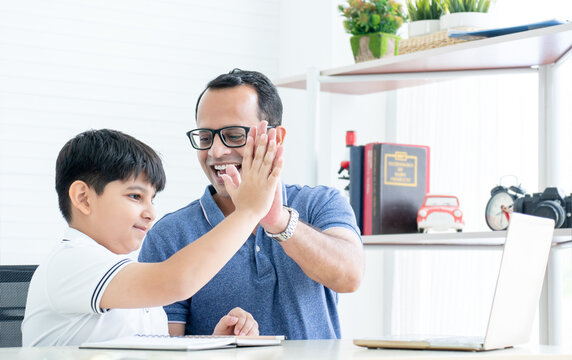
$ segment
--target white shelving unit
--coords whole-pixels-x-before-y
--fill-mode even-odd
[[[275,80],[276,86],[281,87],[306,90],[308,101],[308,119],[315,143],[313,163],[315,184],[327,184],[329,170],[318,160],[324,157],[325,148],[320,145],[328,142],[329,133],[320,130],[319,103],[319,92],[357,95],[374,93],[421,85],[461,77],[508,73],[538,73],[539,104],[538,125],[538,150],[539,188],[545,188],[557,180],[557,166],[565,162],[565,155],[558,152],[557,134],[560,130],[557,115],[553,110],[561,99],[556,90],[557,81],[568,81],[572,79],[557,79],[556,68],[572,55],[572,23],[473,41],[336,68],[323,70],[312,68],[305,74]],[[470,248],[476,246],[500,246],[503,240],[501,232],[488,233],[379,235],[363,237],[364,244],[394,247],[422,246],[435,248],[443,245]],[[557,261],[551,261],[548,268],[540,311],[540,341],[545,344],[557,344],[561,342],[560,326],[562,305],[560,299],[562,287]],[[556,229],[554,242],[557,248],[566,247],[572,240],[572,229]],[[384,314],[391,314],[391,309],[384,309]]]
[[[311,124],[315,142],[314,166],[315,170],[314,180],[317,185],[327,183],[329,169],[325,169],[318,159],[323,158],[324,149],[320,146],[330,134],[320,131],[319,107],[318,100],[320,91],[343,94],[368,94],[421,85],[446,79],[489,74],[513,73],[517,72],[538,74],[539,82],[539,150],[539,187],[544,188],[556,178],[556,166],[563,163],[563,156],[556,150],[554,139],[559,130],[553,111],[555,102],[560,101],[553,85],[558,81],[553,70],[570,56],[572,47],[572,22],[561,25],[480,40],[471,41],[439,48],[412,53],[326,70],[311,69],[305,74],[275,80],[275,86],[298,89],[306,89],[308,98],[308,120]]]

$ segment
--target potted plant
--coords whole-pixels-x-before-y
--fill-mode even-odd
[[[394,0],[347,0],[348,6],[339,5],[339,10],[344,18],[344,27],[347,32],[353,35],[350,39],[350,43],[355,61],[358,62],[370,60],[387,56],[397,55],[398,43],[400,38],[395,35],[399,28],[408,17],[402,10],[402,5]]]
[[[429,34],[440,30],[440,17],[445,13],[443,2],[443,0],[406,0],[406,5],[411,23],[408,24],[408,33],[409,37],[419,36]]]
[[[440,23],[441,29],[464,31],[476,30],[490,27],[490,18],[488,11],[492,0],[443,0],[444,7],[448,13],[441,16]]]

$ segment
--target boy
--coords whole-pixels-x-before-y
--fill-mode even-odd
[[[155,216],[152,201],[156,193],[165,187],[165,176],[160,158],[151,148],[128,135],[112,130],[94,130],[81,133],[67,143],[61,150],[56,163],[56,186],[60,209],[69,226],[64,239],[38,268],[31,281],[22,329],[24,346],[76,345],[88,341],[101,341],[137,333],[152,334],[168,334],[166,316],[161,306],[190,297],[210,280],[241,247],[262,217],[269,211],[282,167],[282,148],[276,145],[276,134],[273,128],[266,135],[266,123],[250,129],[240,175],[235,166],[229,165],[223,175],[226,188],[237,204],[236,211],[203,237],[175,254],[164,262],[154,263],[139,263],[131,260],[126,254],[138,249]],[[258,334],[257,324],[249,313],[236,307],[217,324],[213,334]]]

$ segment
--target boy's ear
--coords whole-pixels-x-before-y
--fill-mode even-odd
[[[278,145],[282,145],[284,141],[284,139],[286,135],[286,129],[282,126],[280,125],[275,128],[276,130],[276,141]]]
[[[91,213],[91,209],[89,200],[89,196],[90,188],[85,182],[80,180],[75,180],[71,185],[68,192],[70,199],[72,207],[80,211],[83,215],[88,215]]]

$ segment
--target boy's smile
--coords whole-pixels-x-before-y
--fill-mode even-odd
[[[102,194],[98,195],[90,188],[89,200],[90,212],[85,220],[88,227],[86,234],[111,251],[117,254],[126,254],[139,249],[143,239],[150,228],[155,217],[155,213],[152,201],[155,194],[155,189],[142,175],[137,178],[125,181],[115,180],[106,185]]]

